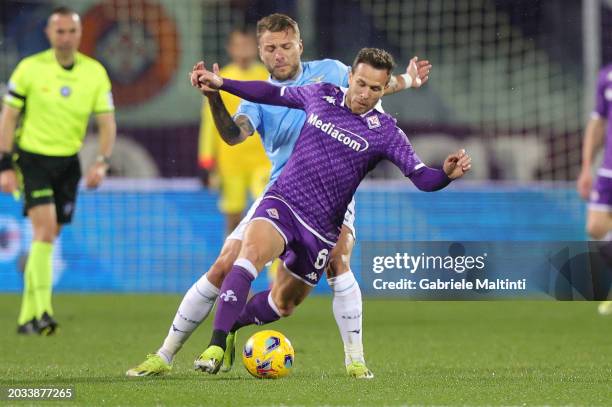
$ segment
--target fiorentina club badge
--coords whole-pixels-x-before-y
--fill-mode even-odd
[[[277,210],[275,208],[271,208],[266,210],[269,216],[275,219],[279,219],[279,216]]]
[[[377,128],[381,126],[379,119],[377,115],[374,115],[367,117],[367,124],[370,130],[371,129]]]

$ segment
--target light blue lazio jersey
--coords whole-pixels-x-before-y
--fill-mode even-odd
[[[274,106],[242,101],[234,117],[241,115],[246,115],[260,135],[267,155],[272,164],[270,180],[266,189],[277,179],[289,158],[305,121],[306,115],[304,111],[280,106]],[[302,63],[302,73],[294,80],[279,82],[270,78],[268,82],[281,86],[297,86],[325,82],[344,87],[348,87],[348,79],[349,67],[337,60],[326,59]]]

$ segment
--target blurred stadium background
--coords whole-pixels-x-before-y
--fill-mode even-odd
[[[73,226],[65,229],[55,252],[55,283],[58,291],[182,292],[213,262],[223,240],[223,219],[216,206],[217,195],[202,189],[197,179],[197,149],[201,96],[188,86],[187,73],[197,60],[226,62],[223,42],[234,24],[254,24],[262,16],[278,11],[294,16],[300,25],[305,46],[304,60],[330,57],[349,63],[361,46],[380,46],[393,52],[401,69],[414,54],[430,60],[435,65],[429,83],[421,89],[384,98],[385,110],[395,115],[422,158],[429,163],[441,162],[448,150],[465,146],[473,158],[474,168],[467,181],[455,184],[447,191],[434,194],[418,193],[409,182],[401,181],[391,165],[379,167],[357,193],[357,242],[393,240],[584,240],[584,205],[572,186],[579,169],[583,126],[593,103],[595,71],[612,56],[611,42],[612,1],[600,0],[409,0],[288,0],[284,1],[142,0],[72,0],[68,3],[83,17],[84,33],[81,50],[104,63],[112,80],[117,111],[118,137],[109,180],[100,191],[81,193]],[[50,10],[63,2],[4,0],[0,4],[0,84],[5,84],[19,59],[48,47],[42,30]],[[21,292],[20,259],[32,239],[27,220],[21,217],[21,204],[5,194],[0,197],[0,291]],[[81,156],[85,165],[96,156],[96,140],[89,136]],[[359,242],[354,257],[355,274],[360,273]]]

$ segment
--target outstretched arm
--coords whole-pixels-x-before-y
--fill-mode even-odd
[[[444,188],[452,181],[443,170],[436,169],[428,167],[424,165],[409,175],[410,179],[419,190],[430,192],[436,191]]]
[[[264,81],[240,81],[227,79],[223,79],[223,83],[220,89],[252,102],[273,105],[283,106],[293,108],[303,109],[303,103],[299,103],[299,101],[292,97],[288,97],[287,92],[287,87],[279,87]]]
[[[409,176],[412,182],[421,190],[430,192],[439,190],[447,186],[453,180],[462,177],[465,173],[471,169],[471,157],[462,149],[447,157],[443,164],[443,169],[441,170],[430,168],[421,163]]]
[[[239,116],[234,119],[231,117],[218,92],[207,97],[208,99],[213,119],[222,139],[229,145],[235,145],[241,143],[254,133],[255,130],[246,116]]]
[[[430,71],[432,66],[428,60],[423,60],[419,61],[415,55],[410,61],[405,73],[400,75],[393,75],[385,91],[385,95],[392,94],[408,88],[419,88],[425,84],[428,80]]]
[[[193,68],[190,74],[190,80],[192,85],[200,90],[204,96],[208,98],[209,105],[215,125],[222,139],[229,145],[235,145],[244,141],[255,132],[255,130],[248,119],[243,116],[239,116],[235,119],[232,118],[219,94],[218,89],[209,87],[199,82],[199,74],[206,70],[203,61],[199,61]],[[213,73],[218,76],[219,70],[219,66],[215,63],[213,66]]]
[[[195,69],[192,73],[192,81],[196,81],[201,90],[222,90],[235,95],[243,99],[256,103],[283,106],[293,108],[304,109],[304,97],[298,87],[289,88],[287,87],[278,87],[264,81],[241,81],[228,79],[220,77],[217,73],[209,71],[202,65],[200,69]]]
[[[471,169],[471,159],[464,149],[462,149],[448,156],[444,161],[442,170],[435,169],[427,167],[417,155],[404,132],[399,128],[395,126],[395,134],[390,134],[388,143],[386,144],[384,157],[394,163],[420,190],[427,191],[436,191],[445,187],[453,180],[462,177],[465,173]]]

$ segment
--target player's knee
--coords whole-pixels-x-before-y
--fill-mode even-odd
[[[295,309],[296,305],[294,301],[283,298],[278,290],[276,290],[276,287],[273,287],[271,294],[272,303],[276,309],[274,310],[282,317],[287,317],[291,315]]]
[[[42,234],[37,236],[35,236],[33,240],[47,243],[54,243],[55,239],[56,239],[56,235],[52,234]]]
[[[50,224],[52,223],[47,224],[43,224],[34,226],[34,231],[33,236],[34,240],[49,243],[53,243],[58,235],[58,228],[56,224]]]
[[[593,239],[600,240],[604,238],[608,232],[604,225],[594,219],[589,219],[587,223],[587,227],[586,227],[588,235]]]
[[[349,256],[341,254],[342,253],[334,254],[333,251],[326,270],[328,278],[336,277],[350,271],[350,260]]]
[[[239,256],[240,258],[244,258],[250,261],[259,271],[266,264],[268,260],[262,250],[257,243],[243,243],[242,249]]]

